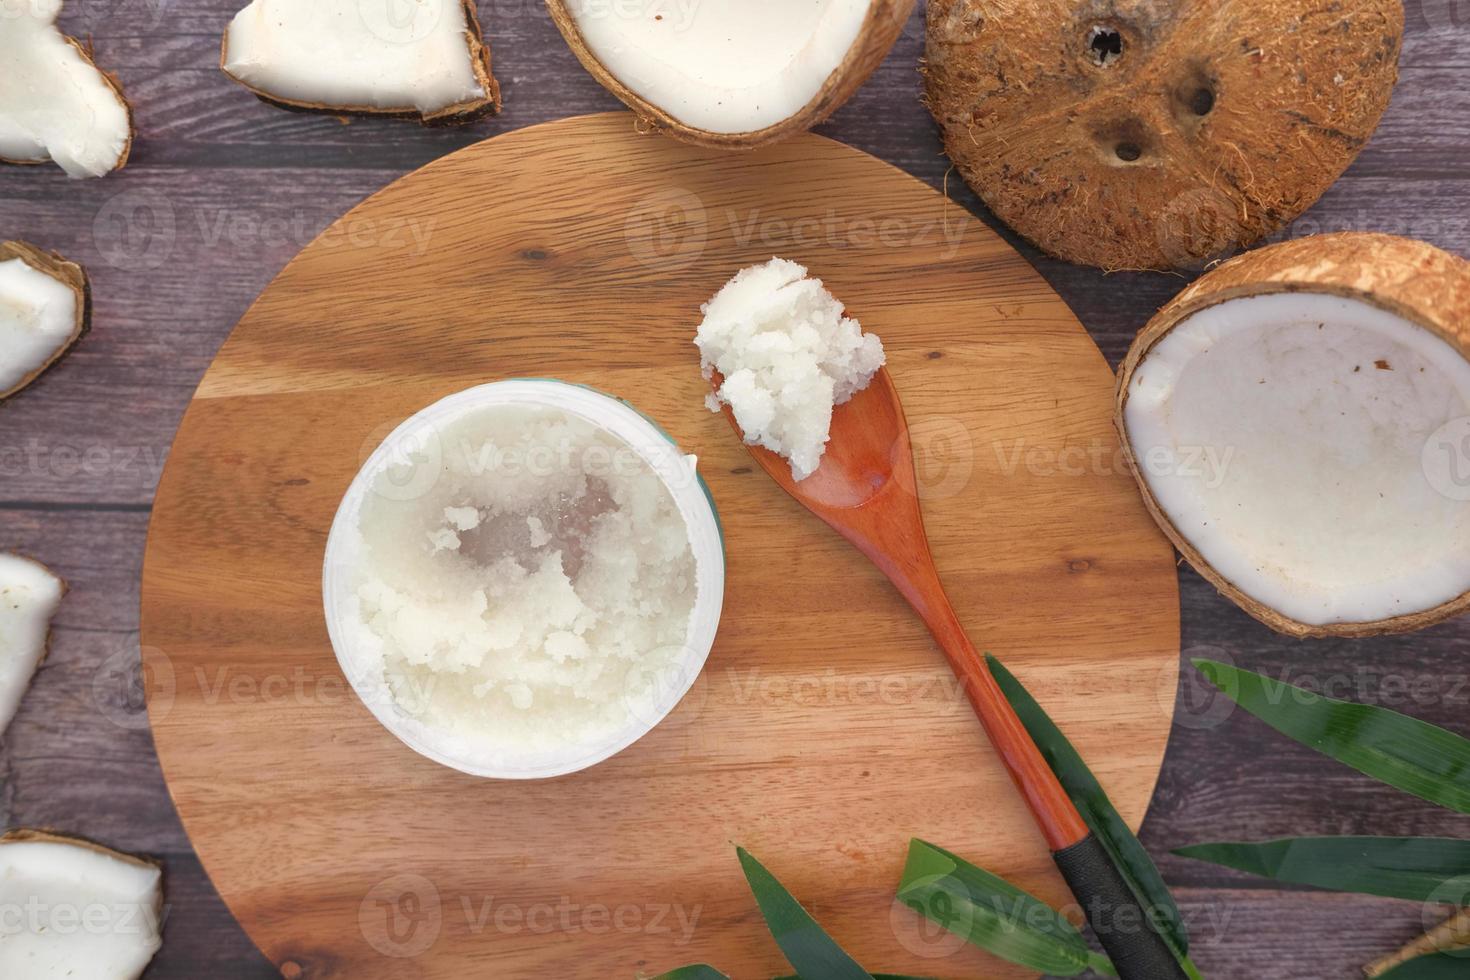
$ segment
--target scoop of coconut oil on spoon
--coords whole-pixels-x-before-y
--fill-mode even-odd
[[[1185,976],[1171,952],[1152,930],[1117,930],[1109,925],[1124,907],[1143,913],[1121,875],[1088,827],[1024,727],[972,643],[946,595],[930,548],[923,520],[910,434],[897,389],[887,368],[878,371],[869,386],[832,411],[829,440],[817,470],[804,480],[795,480],[788,460],[766,448],[746,443],[752,458],[790,495],[853,544],[888,577],[928,626],[962,685],[991,742],[1027,804],[1081,907],[1107,919],[1095,925],[1123,980],[1168,980]],[[744,440],[733,410],[726,404],[723,412]],[[718,392],[724,380],[716,371],[709,380]]]

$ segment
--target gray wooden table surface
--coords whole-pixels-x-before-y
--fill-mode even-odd
[[[270,109],[227,81],[217,70],[218,39],[239,0],[70,0],[62,24],[75,34],[94,38],[99,62],[119,75],[136,109],[140,133],[129,168],[102,181],[72,182],[50,168],[0,168],[0,238],[22,238],[59,251],[89,267],[95,290],[95,330],[63,366],[0,412],[0,548],[32,553],[66,576],[73,588],[56,624],[53,652],[0,748],[0,824],[59,828],[165,861],[170,909],[165,947],[146,976],[155,980],[277,976],[241,931],[205,877],[169,800],[144,715],[137,670],[139,574],[154,487],[182,412],[214,353],[253,298],[303,245],[349,206],[413,168],[469,143],[540,121],[619,106],[576,64],[538,0],[480,0],[506,102],[504,114],[461,130],[434,131],[399,122],[343,122]],[[1354,833],[1470,835],[1470,822],[1383,787],[1288,742],[1240,712],[1221,712],[1187,679],[1167,760],[1144,833],[1193,926],[1197,962],[1211,978],[1351,978],[1360,966],[1418,934],[1434,915],[1416,904],[1284,888],[1169,856],[1170,848],[1204,840]],[[1409,234],[1470,255],[1470,5],[1461,0],[1411,0],[1400,89],[1376,139],[1340,183],[1284,236],[1353,228]],[[1181,569],[1185,655],[1213,656],[1345,696],[1399,708],[1470,735],[1470,618],[1409,637],[1364,641],[1292,642],[1266,630]],[[866,150],[939,187],[948,169],[930,119],[919,103],[920,11],[880,72],[821,132]],[[1151,313],[1185,283],[1177,276],[1104,274],[1051,261],[1020,245],[1078,313],[1114,364]],[[993,226],[997,224],[956,179],[948,190]]]

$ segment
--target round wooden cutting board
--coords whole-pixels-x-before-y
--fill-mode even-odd
[[[168,784],[205,867],[242,926],[288,977],[627,980],[703,960],[743,980],[787,972],[744,883],[733,844],[757,854],[869,970],[951,978],[1023,974],[931,927],[892,900],[911,836],[933,841],[1060,903],[1066,896],[1041,840],[924,628],[874,569],[754,468],[723,418],[706,411],[693,336],[702,304],[738,269],[777,254],[806,263],[884,343],[914,431],[926,512],[938,562],[976,644],[1001,656],[1078,744],[1131,822],[1141,821],[1166,748],[1179,662],[1174,554],[1146,514],[1116,449],[1110,368],[1073,315],[1023,259],[963,209],[894,167],[811,134],[756,153],[712,152],[637,133],[631,115],[608,114],[531,127],[455,153],[397,182],[349,213],[289,265],[245,316],[207,374],[185,418],[157,496],[143,582],[143,641],[152,723]],[[476,780],[421,759],[381,728],[345,685],[324,626],[319,577],[330,520],[358,465],[395,424],[433,400],[475,384],[517,376],[561,377],[629,398],[697,456],[725,524],[729,580],[722,631],[700,682],[661,727],[615,759],[575,776],[531,784]]]

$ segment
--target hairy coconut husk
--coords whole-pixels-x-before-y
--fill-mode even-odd
[[[1302,0],[1164,2],[1151,0],[932,0],[928,7],[927,103],[943,131],[945,148],[964,178],[997,216],[1047,252],[1064,259],[1109,270],[1199,268],[1269,235],[1308,209],[1350,164],[1372,135],[1392,96],[1404,26],[1402,0],[1356,0],[1349,4]]]
[[[721,149],[742,149],[772,143],[819,125],[844,104],[880,65],[898,39],[914,8],[915,0],[872,0],[856,42],[808,104],[786,120],[761,130],[742,133],[714,133],[688,126],[660,107],[645,100],[617,79],[595,56],[585,42],[565,0],[545,0],[550,14],[579,61],[596,80],[636,113],[645,128],[663,132],[690,144]]]
[[[90,45],[84,45],[74,37],[63,35],[63,39],[76,50],[81,58],[96,71],[127,113],[128,134],[115,163],[109,172],[114,172],[125,167],[129,159],[136,134],[135,115],[132,105],[126,98],[120,81],[117,76],[100,68],[94,60]],[[51,163],[50,156],[34,159],[17,159],[0,156],[0,165],[25,166],[37,166]],[[6,396],[0,393],[0,399]]]
[[[426,114],[410,107],[384,108],[362,105],[337,105],[286,99],[262,90],[230,73],[226,66],[229,58],[228,31],[221,39],[220,70],[232,80],[255,95],[260,101],[277,108],[305,114],[405,119],[417,120],[426,126],[436,127],[465,125],[500,111],[502,105],[500,89],[492,71],[492,61],[490,47],[485,43],[474,0],[460,0],[466,20],[466,40],[471,58],[471,68],[485,95],[481,98],[454,104]]]
[[[1213,568],[1164,513],[1153,494],[1130,444],[1125,416],[1133,375],[1150,350],[1178,325],[1204,309],[1234,299],[1278,293],[1307,292],[1340,296],[1371,304],[1431,331],[1470,359],[1470,262],[1423,242],[1375,233],[1340,233],[1303,238],[1254,251],[1230,260],[1202,277],[1166,305],[1138,334],[1118,372],[1114,420],[1129,464],[1151,516],[1189,563],[1223,594],[1254,617],[1279,632],[1296,637],[1363,637],[1416,631],[1470,611],[1470,592],[1433,608],[1377,622],[1312,625],[1295,621],[1250,597]]]
[[[0,392],[0,403],[17,394],[62,360],[89,331],[91,326],[91,294],[90,283],[83,267],[56,254],[21,241],[0,241],[0,261],[19,259],[32,268],[68,286],[76,295],[76,323],[71,335],[49,360],[8,390]]]

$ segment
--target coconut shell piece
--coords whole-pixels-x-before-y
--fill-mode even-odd
[[[5,621],[6,633],[0,633],[0,736],[4,733],[18,710],[35,675],[49,654],[52,622],[69,589],[67,582],[37,560],[22,555],[0,551],[0,621]]]
[[[61,34],[53,25],[52,29],[73,50],[84,64],[95,71],[96,79],[121,107],[125,114],[126,132],[115,160],[106,172],[121,170],[128,163],[136,133],[134,112],[131,104],[127,99],[117,76],[104,70],[95,62],[90,44],[85,44],[73,37]],[[38,166],[53,162],[51,155],[47,153],[38,156],[21,158],[0,156],[0,165],[27,166]],[[72,176],[100,176],[101,173],[72,172]]]
[[[459,0],[466,22],[465,41],[468,48],[471,71],[484,93],[482,97],[453,104],[426,113],[412,107],[383,107],[361,104],[336,105],[290,98],[260,88],[232,73],[229,68],[230,52],[228,31],[221,40],[220,66],[223,73],[268,105],[295,112],[343,117],[390,118],[416,120],[427,126],[456,126],[468,124],[499,112],[502,104],[499,85],[492,73],[491,50],[485,41],[474,0]]]
[[[0,835],[0,845],[19,843],[43,843],[63,845],[98,854],[138,868],[157,870],[162,866],[157,862],[116,851],[84,838],[38,829],[17,828]]]
[[[571,12],[568,0],[545,0],[553,20],[580,62],[596,80],[638,115],[641,125],[652,131],[659,131],[691,144],[720,149],[744,149],[772,143],[815,127],[843,105],[881,64],[897,40],[914,9],[915,0],[875,0],[871,2],[856,42],[808,103],[797,112],[778,123],[756,131],[735,133],[711,132],[685,124],[670,112],[635,93],[605,66],[588,46]]]
[[[17,241],[0,241],[0,263],[18,258],[31,268],[67,286],[76,294],[76,308],[75,327],[69,338],[43,363],[7,390],[0,391],[0,402],[7,400],[27,387],[62,360],[91,328],[91,292],[89,280],[82,266],[65,259],[55,252],[46,251],[28,243]]]
[[[0,949],[0,973],[18,978],[87,977],[99,980],[138,980],[161,946],[160,932],[164,916],[162,868],[159,864],[111,849],[82,838],[40,830],[17,829],[0,836],[0,887],[7,903],[30,902],[31,914],[16,919]],[[76,919],[67,914],[85,908],[89,928],[70,930]]]
[[[1376,233],[1339,233],[1299,239],[1243,254],[1207,273],[1165,306],[1140,332],[1118,370],[1114,421],[1128,462],[1151,516],[1181,554],[1212,586],[1255,618],[1277,631],[1295,637],[1361,637],[1414,632],[1470,611],[1470,592],[1428,609],[1384,620],[1316,625],[1299,622],[1250,597],[1212,566],[1162,509],[1140,467],[1124,420],[1134,375],[1149,352],[1175,328],[1203,310],[1231,300],[1283,293],[1310,293],[1344,297],[1373,305],[1432,332],[1470,360],[1470,262],[1423,242]]]
[[[1048,253],[1066,260],[1111,270],[1201,268],[1276,231],[1311,206],[1353,161],[1375,131],[1395,86],[1405,18],[1401,0],[1354,0],[1350,3],[1295,0],[1161,2],[1154,0],[932,0],[928,9],[926,98],[960,174],[997,216]]]

